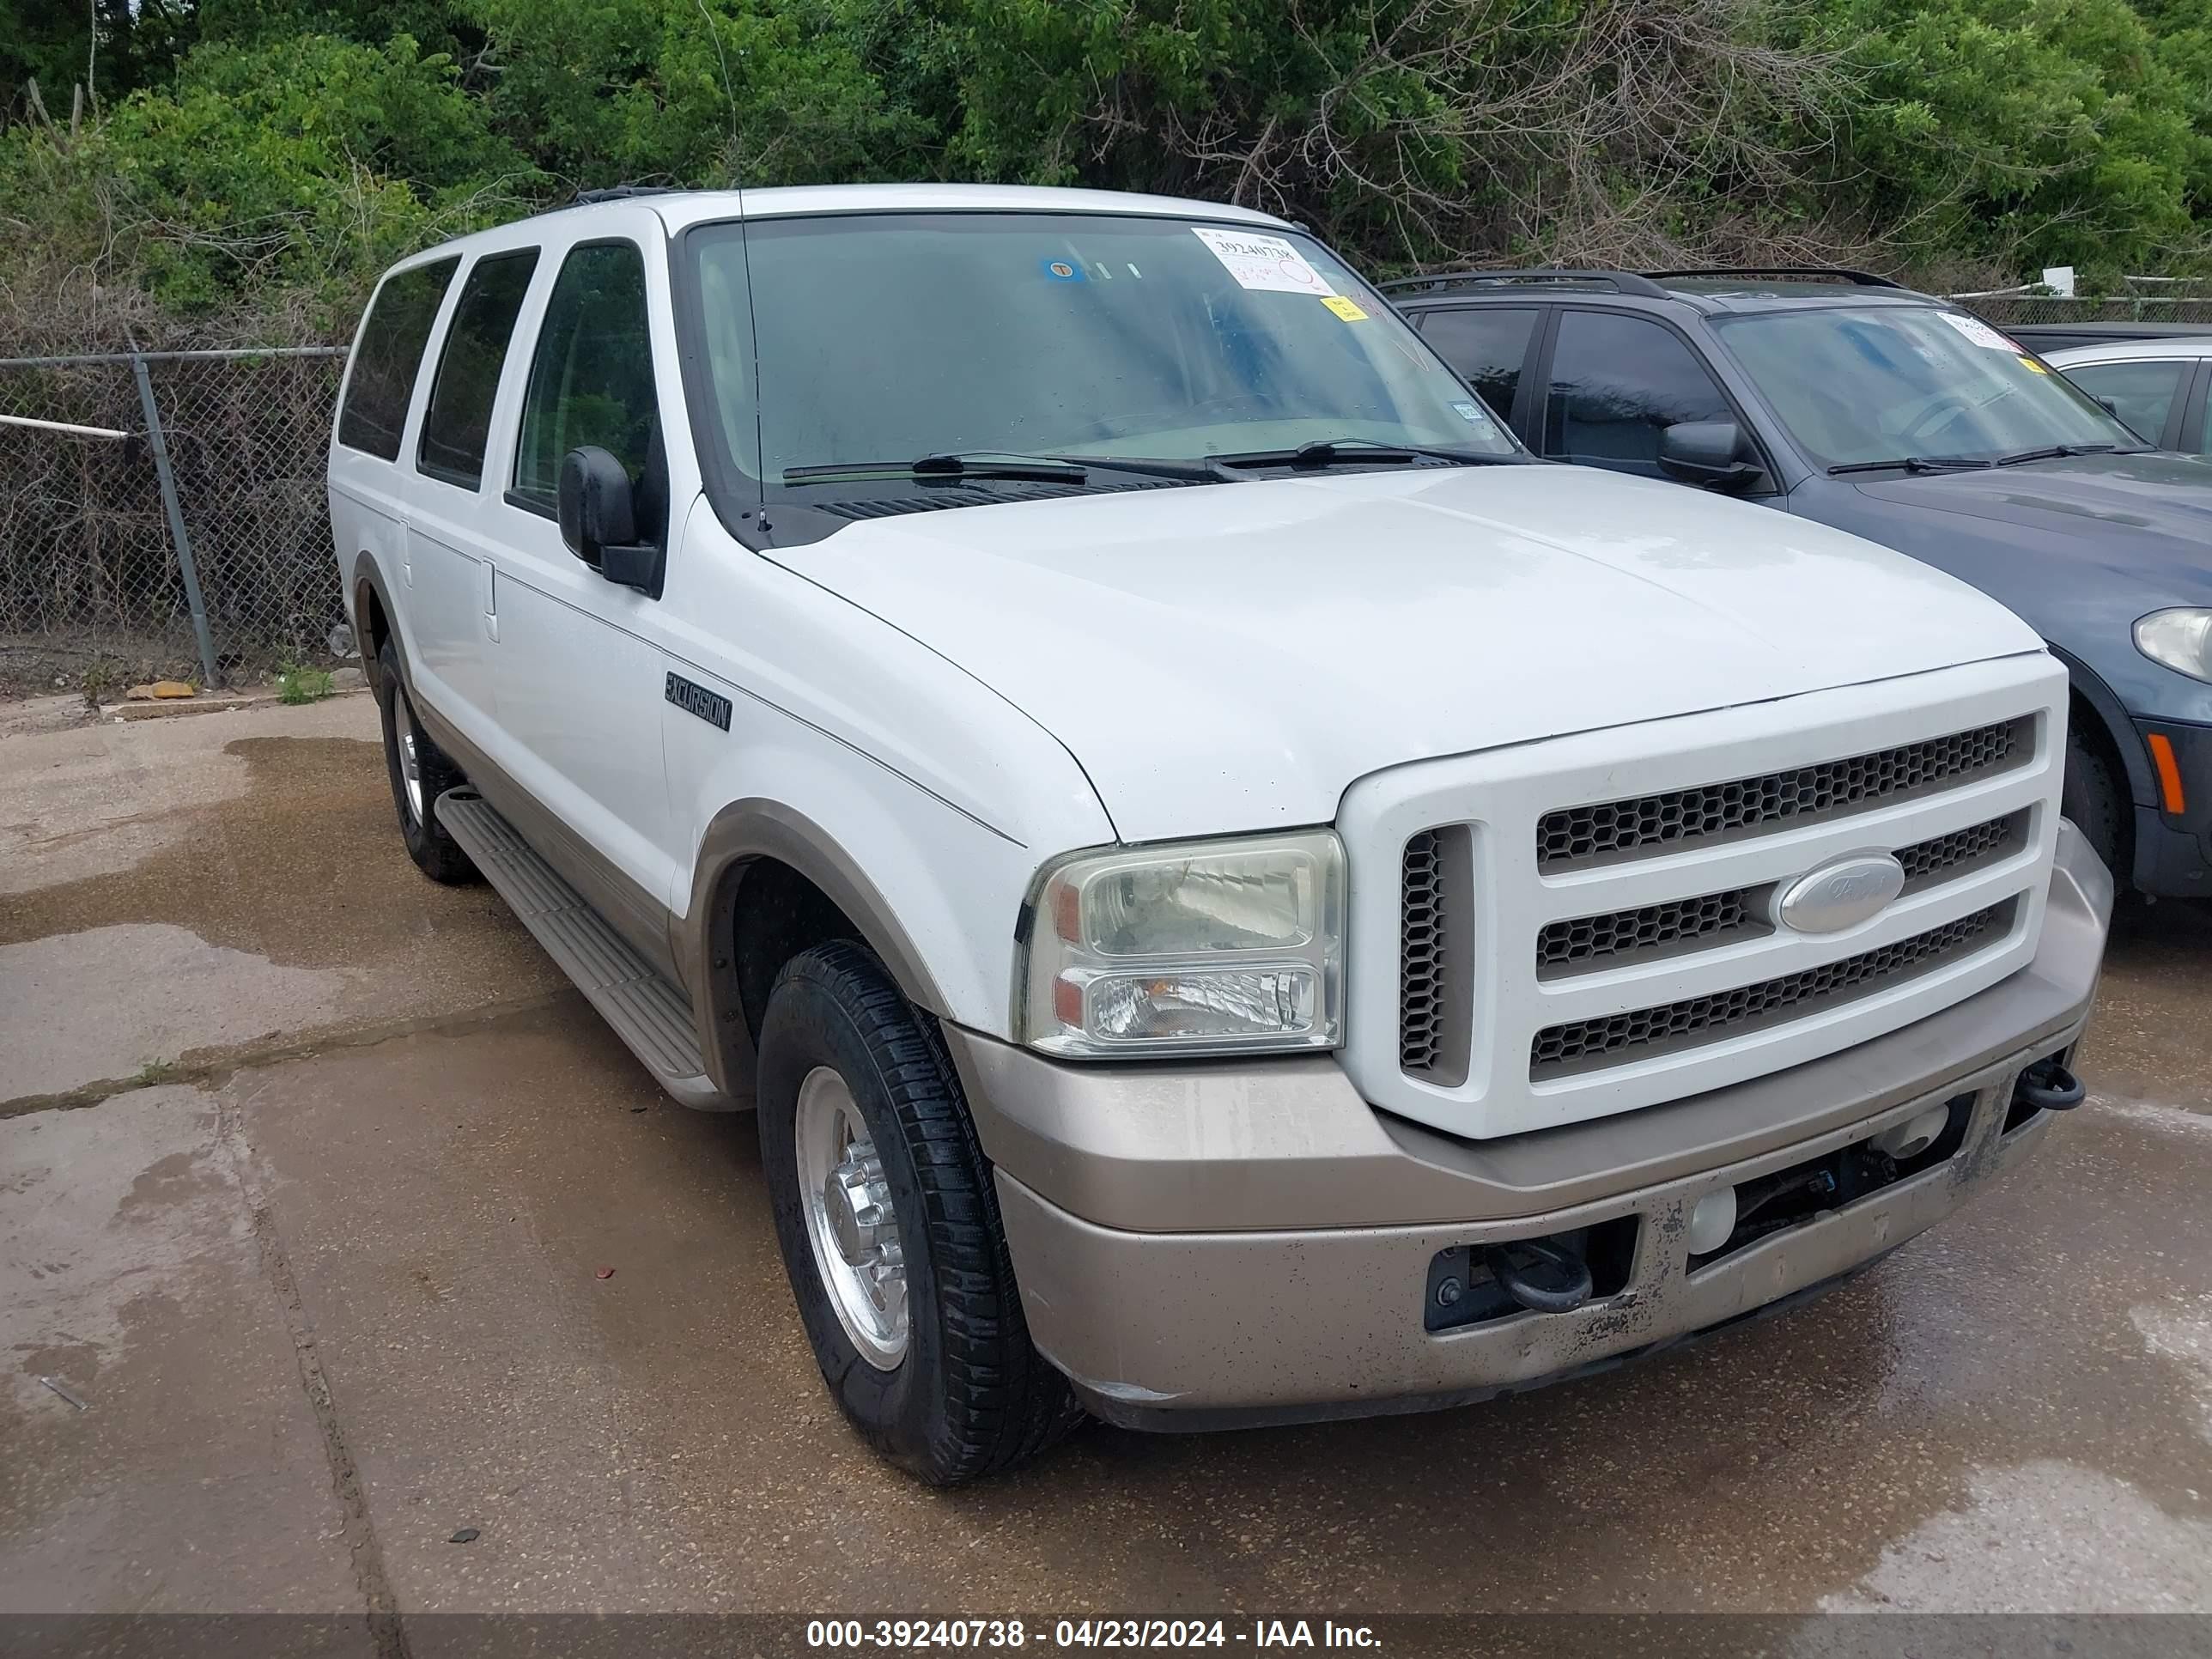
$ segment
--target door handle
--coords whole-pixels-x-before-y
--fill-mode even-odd
[[[483,627],[487,640],[495,643],[500,640],[499,623],[496,610],[496,568],[493,561],[488,557],[479,559],[480,580]]]

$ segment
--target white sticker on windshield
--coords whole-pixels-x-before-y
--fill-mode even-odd
[[[2021,349],[1979,319],[1966,315],[1940,311],[1936,314],[1973,344],[2018,356]]]
[[[1335,296],[1336,289],[1287,240],[1274,236],[1193,227],[1194,232],[1218,258],[1240,286],[1248,289],[1298,293],[1326,297]]]

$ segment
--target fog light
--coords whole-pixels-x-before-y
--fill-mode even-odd
[[[1689,1251],[1692,1255],[1706,1255],[1720,1248],[1734,1231],[1738,1211],[1735,1188],[1730,1187],[1711,1192],[1698,1201],[1691,1213],[1688,1232]]]
[[[1927,1151],[1942,1133],[1948,1124],[1949,1112],[1947,1106],[1934,1106],[1872,1137],[1871,1148],[1899,1162],[1906,1161]]]

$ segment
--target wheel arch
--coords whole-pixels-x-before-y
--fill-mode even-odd
[[[2097,720],[2096,734],[2103,748],[2118,763],[2129,799],[2139,806],[2154,804],[2157,799],[2154,778],[2131,719],[2118,696],[2081,659],[2054,643],[2046,642],[2051,653],[2068,668],[2075,708],[2087,709]]]
[[[356,557],[350,586],[354,627],[367,680],[373,690],[380,692],[379,653],[387,641],[392,644],[401,665],[403,680],[408,679],[406,647],[399,629],[398,612],[374,554],[364,549]]]
[[[806,814],[781,801],[757,798],[734,801],[717,812],[700,839],[690,903],[672,943],[700,1015],[699,1024],[716,1082],[729,1093],[749,1094],[767,985],[782,963],[805,948],[831,939],[849,938],[866,946],[883,964],[908,1002],[934,1017],[947,1014],[948,1000],[890,902],[837,839]]]

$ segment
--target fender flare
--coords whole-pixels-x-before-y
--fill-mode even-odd
[[[762,859],[775,859],[814,884],[848,918],[910,1002],[940,1018],[948,1005],[933,975],[887,898],[836,839],[807,816],[781,801],[751,797],[728,804],[716,813],[701,836],[695,862],[690,903],[670,943],[697,1004],[702,1036],[714,1037],[707,1045],[710,1069],[723,1068],[714,1080],[726,1090],[747,1088],[757,1049],[738,994],[733,942],[738,899],[749,869]]]
[[[2046,642],[2051,653],[2067,668],[2073,689],[2100,720],[2112,750],[2120,758],[2130,800],[2138,806],[2154,804],[2158,798],[2148,760],[2133,721],[2118,696],[2079,658],[2054,643]]]
[[[380,662],[362,620],[363,592],[373,592],[388,628],[388,636],[401,663],[402,680],[412,694],[411,675],[408,672],[405,644],[399,624],[399,613],[392,599],[390,587],[373,553],[364,550],[356,554],[347,595],[350,601],[349,616],[363,664],[365,678],[373,693],[381,695]]]

